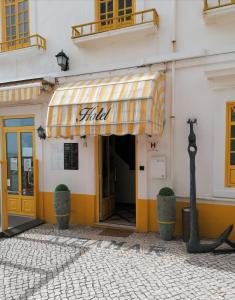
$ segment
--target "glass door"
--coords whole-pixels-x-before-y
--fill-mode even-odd
[[[36,206],[35,187],[34,164],[35,163],[34,156],[34,129],[26,123],[26,126],[17,127],[13,126],[4,127],[4,141],[6,172],[7,174],[5,182],[6,188],[6,193],[5,197],[7,202],[8,222],[9,227],[15,227],[36,217]]]

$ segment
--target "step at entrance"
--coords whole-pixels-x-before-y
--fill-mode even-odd
[[[44,224],[44,221],[37,219],[30,221],[23,224],[7,230],[3,231],[0,235],[1,236],[9,238],[21,233],[28,230],[38,226]]]

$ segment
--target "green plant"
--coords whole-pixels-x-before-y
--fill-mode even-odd
[[[173,190],[171,188],[167,187],[164,187],[160,189],[159,194],[161,196],[174,196],[175,195]]]
[[[69,191],[69,188],[64,184],[59,184],[56,188],[55,190],[56,192],[61,191]]]

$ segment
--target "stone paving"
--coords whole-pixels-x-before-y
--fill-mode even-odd
[[[218,255],[210,254],[187,254],[185,250],[185,244],[179,240],[164,242],[154,233],[143,234],[139,233],[133,233],[127,237],[113,237],[100,235],[103,229],[96,229],[88,227],[74,226],[69,230],[59,231],[52,225],[46,224],[10,239],[0,239],[0,299],[110,299],[142,299],[208,299],[235,299],[235,254]]]

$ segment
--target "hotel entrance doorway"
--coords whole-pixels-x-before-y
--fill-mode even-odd
[[[136,175],[135,152],[135,136],[130,135],[120,136],[110,135],[112,136],[104,136],[100,137],[100,209],[99,213],[100,221],[111,224],[135,226],[136,220],[136,184],[135,179]]]

